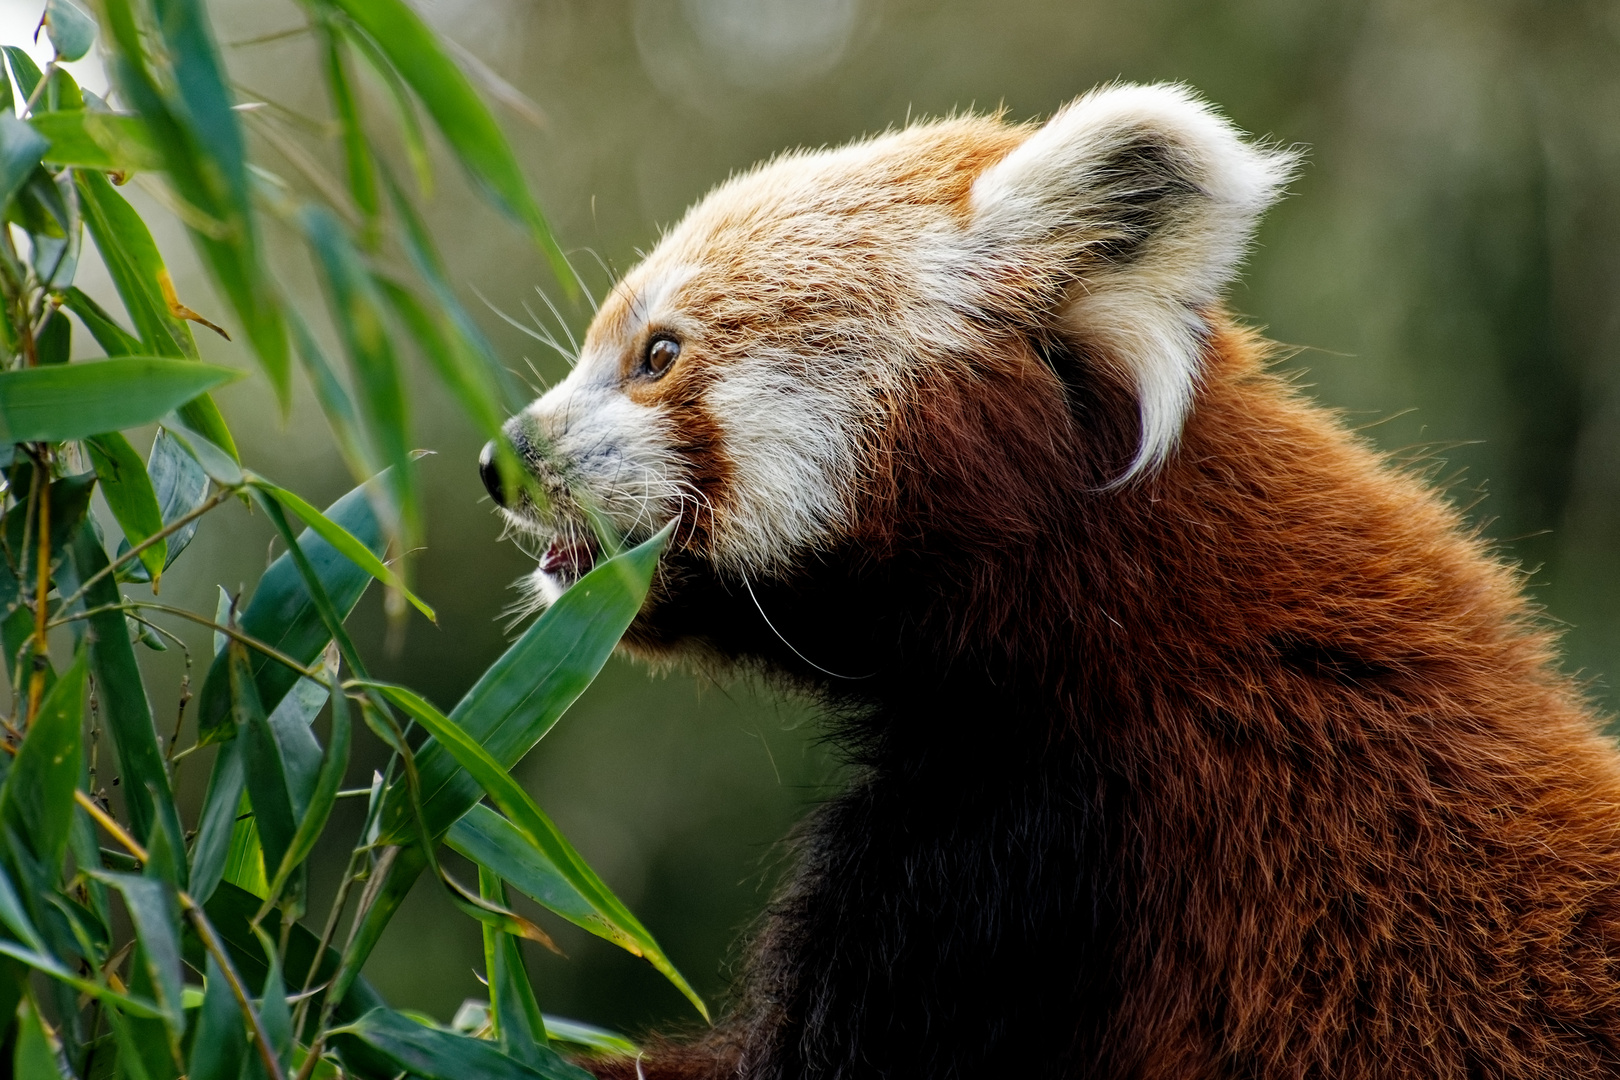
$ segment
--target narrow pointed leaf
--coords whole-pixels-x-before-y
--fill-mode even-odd
[[[533,1068],[502,1052],[492,1043],[443,1029],[418,1023],[392,1010],[380,1008],[367,1013],[356,1022],[333,1030],[335,1034],[357,1039],[383,1054],[399,1069],[426,1080],[462,1080],[475,1076],[485,1080],[589,1080],[589,1074],[559,1059],[556,1065],[543,1069]]]
[[[538,850],[582,897],[586,898],[602,921],[620,933],[613,941],[645,957],[683,993],[706,1018],[707,1008],[682,976],[671,965],[656,942],[566,840],[551,821],[501,765],[463,729],[414,692],[392,684],[369,683],[428,729],[436,741],[470,774],[528,842]]]
[[[337,5],[365,32],[422,101],[434,123],[483,192],[496,206],[529,229],[537,245],[547,254],[559,279],[572,289],[572,276],[501,129],[464,73],[440,46],[436,35],[404,0],[334,0]]]
[[[666,528],[652,539],[597,566],[558,599],[484,674],[449,715],[460,728],[505,770],[511,768],[543,737],[593,680],[640,609],[670,531]],[[423,808],[429,830],[438,836],[479,799],[480,788],[446,749],[430,739],[418,752]],[[384,828],[388,835],[402,835],[395,824],[404,808],[397,803]]]
[[[147,128],[138,117],[127,114],[80,109],[37,113],[29,118],[28,124],[50,143],[43,155],[44,160],[54,165],[114,172],[152,171],[161,168],[162,159],[153,145]]]
[[[134,926],[139,945],[138,952],[150,979],[162,1019],[169,1025],[177,1040],[183,1032],[185,1020],[181,1004],[183,987],[178,926],[178,907],[172,894],[162,882],[147,877],[113,872],[98,872],[99,879],[122,894]]]
[[[18,192],[31,175],[49,146],[49,141],[12,112],[0,113],[0,203],[9,202]]]
[[[87,439],[86,445],[109,507],[125,534],[126,541],[137,544],[162,530],[164,524],[163,513],[146,466],[125,437],[116,431]],[[144,549],[139,556],[152,580],[158,580],[167,562],[167,538]]]
[[[208,498],[209,478],[202,468],[168,431],[160,428],[149,452],[146,468],[158,507],[162,525],[166,527],[200,507]],[[169,535],[163,543],[164,555],[163,568],[170,566],[191,543],[201,519],[190,522]],[[149,575],[127,571],[126,580],[143,581]],[[120,556],[126,549],[126,544],[120,544]]]
[[[188,891],[198,903],[206,903],[221,880],[228,876],[227,862],[232,850],[245,778],[242,760],[242,739],[233,739],[222,744],[215,759],[198,824],[197,836],[192,849]]]
[[[150,357],[125,357],[100,361],[0,372],[0,442],[69,441],[151,423],[213,387],[240,377],[237,371],[212,365]]]
[[[359,540],[294,493],[256,476],[249,481],[256,488],[269,494],[335,548],[374,578],[393,588],[399,589],[414,606],[432,621],[436,621],[435,611],[403,585],[403,581]]]
[[[119,325],[116,319],[77,286],[73,286],[63,292],[63,306],[76,314],[108,356],[121,356],[138,355],[145,351],[141,341]]]
[[[410,467],[411,448],[408,436],[408,416],[401,366],[383,318],[382,300],[363,261],[348,240],[338,220],[322,207],[310,206],[300,214],[304,232],[317,257],[334,322],[340,330],[354,380],[359,406],[369,441],[379,461],[390,468],[390,488],[407,544],[413,543],[420,527],[420,499],[414,472]]]
[[[48,1034],[31,1000],[25,997],[17,1011],[16,1041],[12,1074],[15,1080],[65,1080],[58,1063],[58,1048]]]
[[[188,1072],[189,1080],[237,1080],[248,1051],[245,1027],[238,1012],[237,1004],[222,972],[213,956],[209,955],[206,961],[204,998],[197,1015],[196,1026]]]
[[[123,611],[112,609],[92,616],[79,626],[89,642],[90,671],[96,682],[102,720],[112,739],[126,805],[136,836],[149,836],[160,819],[170,836],[179,837],[182,833],[172,797],[172,789],[141,676],[125,626]],[[109,564],[92,522],[86,521],[75,537],[72,554],[79,581],[87,580]],[[116,581],[109,575],[102,578],[86,592],[85,603],[92,608],[112,608],[120,602]]]
[[[332,639],[292,558],[285,553],[277,558],[260,578],[251,599],[239,617],[241,631],[272,646],[303,664],[312,664]],[[372,577],[311,528],[298,537],[298,544],[339,615],[346,617],[359,599]],[[355,488],[324,510],[325,517],[341,527],[375,555],[384,550],[383,528],[370,503],[368,488],[373,481]],[[199,727],[210,731],[228,722],[230,703],[224,660],[216,656],[199,698]],[[262,702],[274,708],[301,676],[257,652],[250,660]]]
[[[296,832],[283,857],[269,886],[268,896],[273,898],[279,895],[294,871],[307,859],[321,835],[335,803],[347,767],[351,735],[348,703],[341,693],[333,696],[332,732],[323,763],[307,807],[302,813]]]
[[[60,676],[41,702],[0,791],[0,824],[30,845],[37,860],[48,866],[57,866],[65,852],[73,819],[74,794],[83,766],[82,713],[87,674],[87,659],[81,650],[72,665]]]

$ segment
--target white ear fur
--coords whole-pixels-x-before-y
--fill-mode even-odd
[[[1141,444],[1122,481],[1157,466],[1173,450],[1196,389],[1207,330],[1203,315],[1236,272],[1260,214],[1280,193],[1296,163],[1296,155],[1245,143],[1237,130],[1183,86],[1157,85],[1103,87],[1073,102],[977,179],[972,189],[973,232],[981,250],[1068,285],[1057,313],[1062,329],[1134,382],[1141,415]]]

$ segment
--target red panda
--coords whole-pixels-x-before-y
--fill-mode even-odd
[[[1393,465],[1269,368],[1273,349],[1221,307],[1258,216],[1286,185],[1294,157],[1248,140],[1181,86],[1113,86],[1080,98],[1037,127],[973,116],[917,125],[835,150],[788,154],[725,183],[690,211],[600,307],[572,373],[507,425],[550,505],[515,502],[505,514],[547,544],[534,582],[541,603],[587,570],[594,556],[587,506],[635,539],[679,522],[652,592],[625,640],[632,654],[754,669],[818,695],[854,768],[850,789],[815,810],[795,836],[797,866],[763,918],[727,1017],[696,1040],[654,1042],[640,1059],[590,1063],[601,1077],[695,1078],[1570,1078],[1620,1075],[1620,756],[1557,658],[1519,579],[1424,481]]]

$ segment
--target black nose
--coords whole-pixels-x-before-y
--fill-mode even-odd
[[[506,507],[506,502],[501,475],[495,461],[496,449],[495,441],[491,441],[484,446],[479,456],[478,463],[479,475],[484,485],[497,506]]]

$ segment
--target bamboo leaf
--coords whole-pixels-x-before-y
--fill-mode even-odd
[[[16,196],[35,169],[49,146],[48,140],[12,112],[0,113],[0,203],[6,203]]]
[[[206,961],[204,996],[197,1017],[188,1072],[189,1080],[237,1080],[248,1050],[245,1028],[224,975],[213,956],[209,955]]]
[[[408,416],[400,364],[382,316],[382,301],[361,258],[348,241],[338,220],[326,209],[310,205],[299,214],[305,234],[318,259],[334,323],[339,327],[355,382],[358,401],[368,436],[380,462],[391,468],[390,484],[407,545],[413,544],[420,528],[420,500],[414,472],[409,466]]]
[[[200,903],[207,903],[222,879],[230,880],[246,888],[240,877],[232,873],[234,860],[240,860],[238,833],[252,826],[251,818],[239,822],[245,778],[242,761],[242,739],[233,739],[222,744],[215,759],[198,822],[198,830],[191,854],[191,869],[187,891]],[[259,848],[256,831],[253,835],[253,859],[259,861]],[[263,897],[263,885],[255,894]],[[263,878],[262,862],[258,874]],[[244,836],[239,845],[247,844]]]
[[[253,595],[240,616],[240,630],[306,665],[313,663],[332,639],[292,558],[285,553],[277,558],[260,578]],[[371,580],[370,575],[311,528],[298,537],[298,545],[339,615],[346,618]],[[374,555],[384,550],[383,529],[369,499],[375,480],[355,488],[324,510],[324,516],[363,544]],[[216,731],[227,722],[231,705],[224,659],[216,657],[199,696],[199,732]],[[274,709],[299,678],[299,674],[258,653],[250,660],[261,700]]]
[[[36,336],[36,351],[40,365],[50,365],[67,363],[71,354],[71,321],[59,309],[49,315]]]
[[[0,828],[8,828],[30,846],[39,863],[53,867],[60,863],[66,848],[73,819],[74,794],[83,766],[82,712],[87,672],[87,660],[82,650],[43,698],[0,790]]]
[[[166,527],[200,507],[208,498],[209,478],[202,468],[167,430],[160,428],[149,452],[146,468],[158,507],[162,526]],[[200,524],[199,519],[190,522],[169,535],[164,542],[163,569],[171,566],[190,543]],[[150,577],[142,567],[133,567],[123,575],[125,580],[140,581]],[[120,544],[120,556],[126,550],[127,542]]]
[[[494,205],[525,226],[552,264],[555,273],[570,291],[575,287],[567,263],[525,181],[520,168],[501,129],[466,76],[440,46],[436,35],[404,0],[333,0],[374,42],[423,103],[436,126],[479,187]]]
[[[226,645],[226,652],[236,737],[244,741],[243,753],[247,788],[264,853],[265,866],[279,865],[296,832],[295,817],[288,791],[284,763],[257,691],[245,647],[234,639]]]
[[[107,360],[0,372],[0,443],[70,441],[150,423],[212,388],[239,377],[240,373],[224,367],[152,357],[122,357]]]
[[[178,838],[182,833],[173,801],[171,785],[137,663],[125,627],[123,611],[115,609],[120,600],[115,580],[108,574],[89,588],[84,599],[90,608],[109,608],[75,625],[89,642],[90,673],[96,682],[102,717],[113,743],[127,811],[137,836],[150,836],[159,822],[169,835]],[[109,565],[92,522],[86,521],[75,537],[72,552],[77,577],[83,582]]]
[[[49,147],[43,153],[43,159],[51,164],[109,172],[153,171],[162,168],[162,158],[153,144],[149,130],[140,118],[132,114],[77,109],[35,113],[26,122],[49,142]]]
[[[100,870],[96,877],[122,894],[139,942],[138,952],[152,986],[159,1012],[177,1042],[183,1034],[185,1024],[182,1003],[183,986],[178,928],[179,912],[174,896],[166,884],[148,877]]]
[[[415,692],[393,684],[365,683],[385,695],[422,725],[476,782],[529,843],[548,861],[575,891],[589,902],[597,917],[615,933],[604,934],[620,946],[645,957],[681,991],[707,1019],[707,1007],[663,953],[656,942],[589,866],[502,765],[464,730]]]
[[[443,1029],[424,1025],[386,1008],[378,1008],[367,1013],[354,1023],[333,1029],[333,1034],[357,1039],[383,1054],[399,1069],[426,1080],[462,1080],[473,1075],[487,1080],[589,1080],[589,1074],[559,1059],[555,1065],[543,1069],[531,1067],[504,1053],[489,1042]]]
[[[540,740],[593,680],[641,606],[670,531],[668,527],[652,539],[595,567],[551,606],[486,672],[450,713],[457,725],[503,768],[511,768]],[[481,787],[466,774],[444,747],[431,740],[418,751],[423,807],[429,829],[438,836],[477,801]],[[395,799],[392,813],[385,820],[385,836],[400,836],[403,806]]]
[[[145,351],[141,341],[130,334],[108,313],[95,301],[75,285],[63,292],[63,306],[75,313],[108,356],[137,355]]]
[[[86,439],[86,445],[109,507],[129,542],[140,543],[160,531],[164,525],[163,513],[146,466],[125,437],[116,431]],[[167,562],[167,537],[141,551],[139,557],[155,587]]]
[[[124,305],[147,351],[169,358],[196,358],[198,354],[194,339],[186,322],[170,313],[159,282],[168,277],[168,269],[143,219],[103,174],[88,170],[75,171],[86,223]]]
[[[44,17],[45,25],[51,42],[59,60],[74,61],[81,59],[88,53],[95,40],[96,26],[92,17],[69,0],[48,0]]]
[[[436,616],[432,608],[406,588],[402,580],[362,543],[341,526],[331,520],[295,494],[259,477],[251,477],[249,481],[253,487],[273,497],[331,545],[374,578],[393,588],[399,589],[410,602],[429,619],[436,622]]]
[[[360,117],[354,92],[343,38],[334,26],[329,23],[322,25],[328,92],[341,127],[350,195],[369,221],[376,219],[380,206],[378,197],[375,165]]]
[[[269,886],[267,897],[272,900],[280,894],[294,871],[307,859],[321,835],[335,803],[348,764],[351,734],[348,704],[342,694],[332,695],[333,713],[330,741],[308,805],[302,812],[295,834],[285,853]]]
[[[25,996],[17,1011],[16,1043],[13,1061],[13,1076],[18,1080],[65,1080],[58,1063],[58,1048],[48,1034],[31,1000]]]

